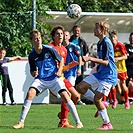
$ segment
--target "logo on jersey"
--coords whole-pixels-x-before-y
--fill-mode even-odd
[[[72,48],[69,48],[69,52],[72,52]]]
[[[50,58],[50,54],[48,53],[47,52],[44,56],[46,60],[47,59]]]

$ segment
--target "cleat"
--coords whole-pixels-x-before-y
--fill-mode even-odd
[[[58,127],[63,128],[74,128],[74,126],[70,125],[67,120],[61,120],[63,121],[59,122]]]
[[[108,109],[109,105],[108,102],[104,101],[102,101],[106,109],[107,107]],[[98,111],[97,111],[94,116],[95,118],[99,116],[99,115]]]
[[[5,106],[9,106],[9,104],[5,102],[2,104]]]
[[[112,127],[111,123],[107,123],[109,124],[103,124],[100,128],[99,126],[98,130],[112,130],[113,129],[113,125]]]
[[[22,122],[18,122],[18,124],[14,125],[13,128],[15,129],[19,129],[24,128],[24,123]]]
[[[128,100],[126,103],[125,101],[125,109],[130,109],[130,104]]]
[[[76,128],[83,128],[83,125],[81,121],[80,123],[78,123],[76,124]]]
[[[16,103],[15,102],[11,102],[11,105],[16,105]]]
[[[79,101],[78,100],[77,105],[87,105],[81,101]]]
[[[112,104],[112,108],[116,108],[117,104],[118,104],[118,100],[116,98]]]
[[[61,113],[60,111],[57,115],[58,118],[61,119]]]

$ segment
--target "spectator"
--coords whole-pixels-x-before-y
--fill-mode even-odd
[[[126,44],[125,46],[127,50],[128,54],[127,60],[126,61],[126,65],[128,78],[126,82],[127,85],[129,90],[129,97],[132,98],[133,98],[133,32],[131,32],[129,36],[129,40],[130,44]]]
[[[6,101],[6,97],[7,87],[9,91],[9,96],[11,101],[11,105],[15,105],[16,104],[13,97],[13,90],[9,75],[7,63],[14,60],[18,59],[22,59],[21,58],[20,56],[16,56],[9,58],[5,57],[6,55],[6,50],[4,48],[0,48],[0,75],[2,75],[2,81],[1,79],[2,83],[2,95],[3,105],[6,105],[4,106],[8,105]]]

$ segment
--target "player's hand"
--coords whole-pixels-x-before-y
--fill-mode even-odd
[[[89,56],[83,56],[83,60],[86,62],[91,60],[91,57]]]
[[[60,77],[62,76],[62,71],[57,71],[56,74],[59,78]]]
[[[81,74],[81,69],[78,69],[77,71],[77,75],[80,76]]]
[[[38,70],[36,71],[32,71],[31,74],[34,78],[38,76]]]

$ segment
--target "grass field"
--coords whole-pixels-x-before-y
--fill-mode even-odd
[[[30,110],[25,121],[25,128],[23,129],[12,129],[12,126],[18,122],[22,105],[8,106],[0,106],[0,133],[100,133],[104,132],[115,133],[133,133],[133,125],[131,125],[131,120],[133,120],[133,105],[130,106],[132,107],[128,110],[124,110],[124,105],[120,104],[118,105],[116,109],[112,109],[111,106],[108,109],[108,113],[111,121],[114,128],[112,131],[102,131],[96,130],[98,127],[102,125],[102,121],[100,117],[96,118],[93,117],[95,112],[96,112],[96,109],[94,105],[78,105],[76,106],[80,116],[81,120],[84,124],[84,128],[80,129],[73,128],[75,129],[59,128],[57,127],[59,120],[57,117],[57,114],[60,110],[60,105],[58,104],[52,104],[46,105],[42,104],[40,105],[32,105]],[[71,114],[69,114],[69,121],[72,125],[76,125],[75,124],[72,118]]]

